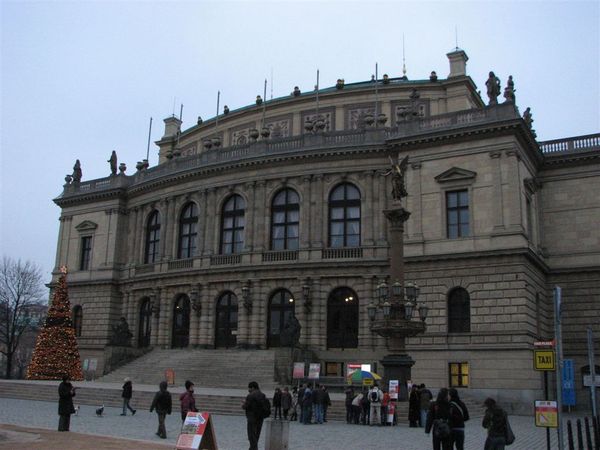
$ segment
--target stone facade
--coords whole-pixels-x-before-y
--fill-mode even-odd
[[[276,135],[254,141],[251,130],[262,123],[262,107],[248,106],[220,118],[217,129],[214,119],[179,133],[180,120],[169,117],[159,147],[159,165],[128,176],[122,174],[79,183],[67,182],[62,195],[54,201],[62,208],[56,266],[68,265],[71,303],[83,307],[82,331],[79,341],[82,358],[97,358],[101,371],[112,326],[123,315],[134,333],[133,346],[209,348],[233,345],[247,349],[275,347],[281,327],[273,301],[284,289],[302,326],[300,344],[314,353],[330,375],[342,375],[347,363],[370,363],[381,369],[380,360],[388,353],[385,339],[371,332],[366,306],[374,300],[375,287],[389,275],[388,223],[382,212],[393,204],[390,180],[382,176],[389,167],[389,157],[408,156],[406,209],[412,213],[403,232],[407,279],[421,286],[420,300],[430,306],[426,333],[407,340],[407,350],[416,361],[412,379],[439,388],[452,382],[450,364],[459,362],[468,373],[461,381],[473,396],[495,395],[519,408],[529,408],[534,398],[541,398],[542,376],[533,369],[533,341],[553,337],[552,286],[563,286],[565,357],[573,357],[579,371],[585,364],[584,328],[591,325],[600,336],[600,226],[600,139],[599,135],[539,144],[512,102],[485,107],[465,69],[466,55],[461,51],[449,54],[452,71],[446,80],[412,82],[400,78],[378,86],[377,105],[373,82],[346,84],[343,89],[325,89],[319,94],[320,112],[326,123],[323,131],[311,132],[303,125],[316,117],[315,92],[267,101],[265,125]],[[283,250],[273,250],[275,197],[286,188],[298,195],[297,218],[286,225],[288,234],[298,230],[296,242]],[[333,193],[342,186],[358,191],[358,203],[344,211],[341,236],[345,239],[358,229],[359,242],[337,245]],[[235,194],[243,206],[240,250],[223,252],[229,202]],[[451,330],[449,298],[456,287],[468,292],[468,308],[461,318],[464,331]],[[184,233],[182,214],[191,203],[198,212],[192,239],[195,250],[190,257],[180,258]],[[415,116],[406,120],[392,119],[400,105],[409,105],[415,89],[419,93]],[[390,126],[365,124],[364,117],[375,110],[385,114]],[[151,244],[149,219],[155,211],[160,219],[159,238]],[[222,308],[228,295],[237,300],[237,308]],[[452,210],[457,192],[467,202]],[[222,313],[236,325],[223,328]],[[91,250],[82,249],[84,238],[91,238]],[[343,295],[346,305],[336,306],[336,296]],[[220,136],[221,145],[214,146],[214,136]],[[580,392],[579,401],[585,406],[585,396]]]

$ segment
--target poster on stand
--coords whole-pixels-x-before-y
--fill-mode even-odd
[[[188,412],[180,433],[176,446],[176,450],[218,450],[210,413],[206,412]]]
[[[394,400],[398,400],[399,385],[399,381],[397,380],[390,380],[389,383],[389,392],[390,398]]]
[[[309,369],[308,379],[314,380],[318,380],[319,379],[320,371],[320,363],[310,363],[309,368]]]
[[[293,369],[293,379],[302,379],[304,378],[305,368],[305,363],[303,362],[294,362]]]

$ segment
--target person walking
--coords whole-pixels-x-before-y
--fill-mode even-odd
[[[346,416],[346,420],[347,424],[353,423],[353,416],[354,416],[352,408],[352,403],[355,396],[354,390],[352,386],[348,386],[344,391],[345,397]]]
[[[70,382],[70,377],[67,375],[63,375],[62,380],[58,387],[59,401],[58,410],[59,418],[58,431],[69,431],[70,427],[70,417],[75,411],[72,398],[76,395],[76,389]]]
[[[369,425],[381,425],[381,408],[382,394],[376,383],[369,391],[368,397],[370,402]]]
[[[172,398],[167,389],[168,386],[166,381],[161,381],[159,385],[159,390],[154,397],[150,409],[151,414],[155,409],[156,411],[158,419],[158,428],[156,435],[163,439],[167,439],[165,424],[166,415],[172,413]]]
[[[369,418],[370,416],[370,407],[369,392],[367,388],[363,388],[363,393],[361,401],[361,409],[362,407],[361,416],[361,424],[364,425],[368,425],[370,422]]]
[[[279,418],[281,421],[282,417],[282,394],[281,390],[278,386],[275,390],[272,401],[273,402],[274,414],[274,419],[277,419],[279,415]]]
[[[283,416],[284,420],[288,420],[288,413],[292,405],[293,398],[289,391],[289,389],[286,385],[283,390],[281,398],[281,407],[283,411]]]
[[[257,381],[251,381],[248,385],[248,391],[249,393],[242,405],[242,407],[245,411],[247,422],[247,435],[250,445],[249,450],[258,450],[258,444],[264,419],[263,406],[267,397],[260,390]]]
[[[452,450],[452,442],[450,424],[450,411],[449,394],[447,388],[442,388],[438,393],[436,401],[431,403],[427,416],[426,422],[425,433],[429,434],[433,428],[432,438],[433,450]]]
[[[493,398],[488,398],[483,402],[486,409],[482,422],[482,426],[488,430],[488,435],[485,443],[484,450],[504,450],[506,443],[507,421],[507,413],[499,406]]]
[[[430,404],[433,398],[433,396],[430,390],[426,388],[426,384],[422,383],[419,388],[418,392],[419,396],[420,408],[420,427],[425,427],[426,425],[427,415],[430,408]]]
[[[194,383],[189,380],[186,380],[185,385],[185,392],[181,394],[179,398],[180,402],[181,418],[184,422],[188,412],[198,412],[196,405],[194,394]]]
[[[460,400],[458,392],[455,388],[449,388],[450,406],[450,424],[452,441],[452,445],[457,450],[464,450],[465,434],[465,422],[469,420],[469,414],[466,405]]]
[[[323,421],[327,423],[327,412],[328,410],[331,405],[331,399],[328,391],[326,386],[322,385],[321,387],[323,391],[324,395],[323,402]]]
[[[409,425],[411,427],[418,427],[419,422],[420,418],[420,402],[418,388],[417,384],[413,384],[410,391],[409,396],[409,409],[408,413]]]
[[[323,424],[324,416],[323,418],[324,397],[324,393],[319,384],[317,383],[313,391],[312,399],[313,403],[313,407],[315,419],[315,424]]]
[[[136,410],[131,407],[130,403],[132,396],[132,381],[128,378],[124,378],[124,384],[122,388],[123,408],[121,416],[126,416],[127,408],[130,412],[135,416]]]

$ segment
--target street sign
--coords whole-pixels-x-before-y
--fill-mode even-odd
[[[589,374],[583,376],[583,386],[587,387],[591,387],[592,385],[592,376]],[[595,377],[595,385],[596,387],[600,387],[600,374],[596,374]]]
[[[554,347],[555,344],[553,339],[549,341],[535,341],[534,343],[534,347]]]
[[[573,406],[576,404],[575,389],[574,368],[574,364],[572,359],[563,359],[562,386],[562,393],[563,405],[568,406]]]
[[[553,350],[534,350],[534,369],[538,371],[555,371],[555,355]]]
[[[558,406],[556,401],[541,401],[535,400],[535,425],[538,427],[554,428],[558,428]]]

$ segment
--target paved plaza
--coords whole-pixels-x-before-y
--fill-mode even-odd
[[[334,422],[330,422],[323,425],[303,425],[293,421],[290,425],[289,450],[360,450],[382,448],[405,450],[427,450],[431,448],[431,437],[424,434],[423,429],[409,427],[402,425],[395,427],[371,427]],[[169,448],[174,448],[181,423],[178,412],[167,417],[167,429],[168,439],[163,440],[154,435],[157,424],[156,414],[139,409],[135,416],[120,417],[121,409],[106,407],[104,417],[97,417],[93,406],[81,406],[78,416],[72,416],[71,431],[85,434],[117,437],[151,442]],[[58,422],[57,403],[4,398],[0,398],[0,423],[55,430]],[[217,442],[220,450],[244,450],[248,448],[245,417],[218,415],[213,417]],[[511,416],[511,423],[518,440],[509,448],[517,450],[545,450],[545,430],[534,426],[532,417]],[[482,450],[486,432],[481,427],[481,417],[476,417],[467,423],[466,434],[466,450]],[[139,442],[130,441],[127,448],[140,448]],[[553,443],[552,448],[557,448],[555,431],[551,433]],[[73,438],[81,441],[82,436],[72,433]],[[260,448],[264,448],[264,435],[260,443]],[[33,448],[26,445],[12,449]],[[86,448],[85,442],[80,442],[82,450]]]

